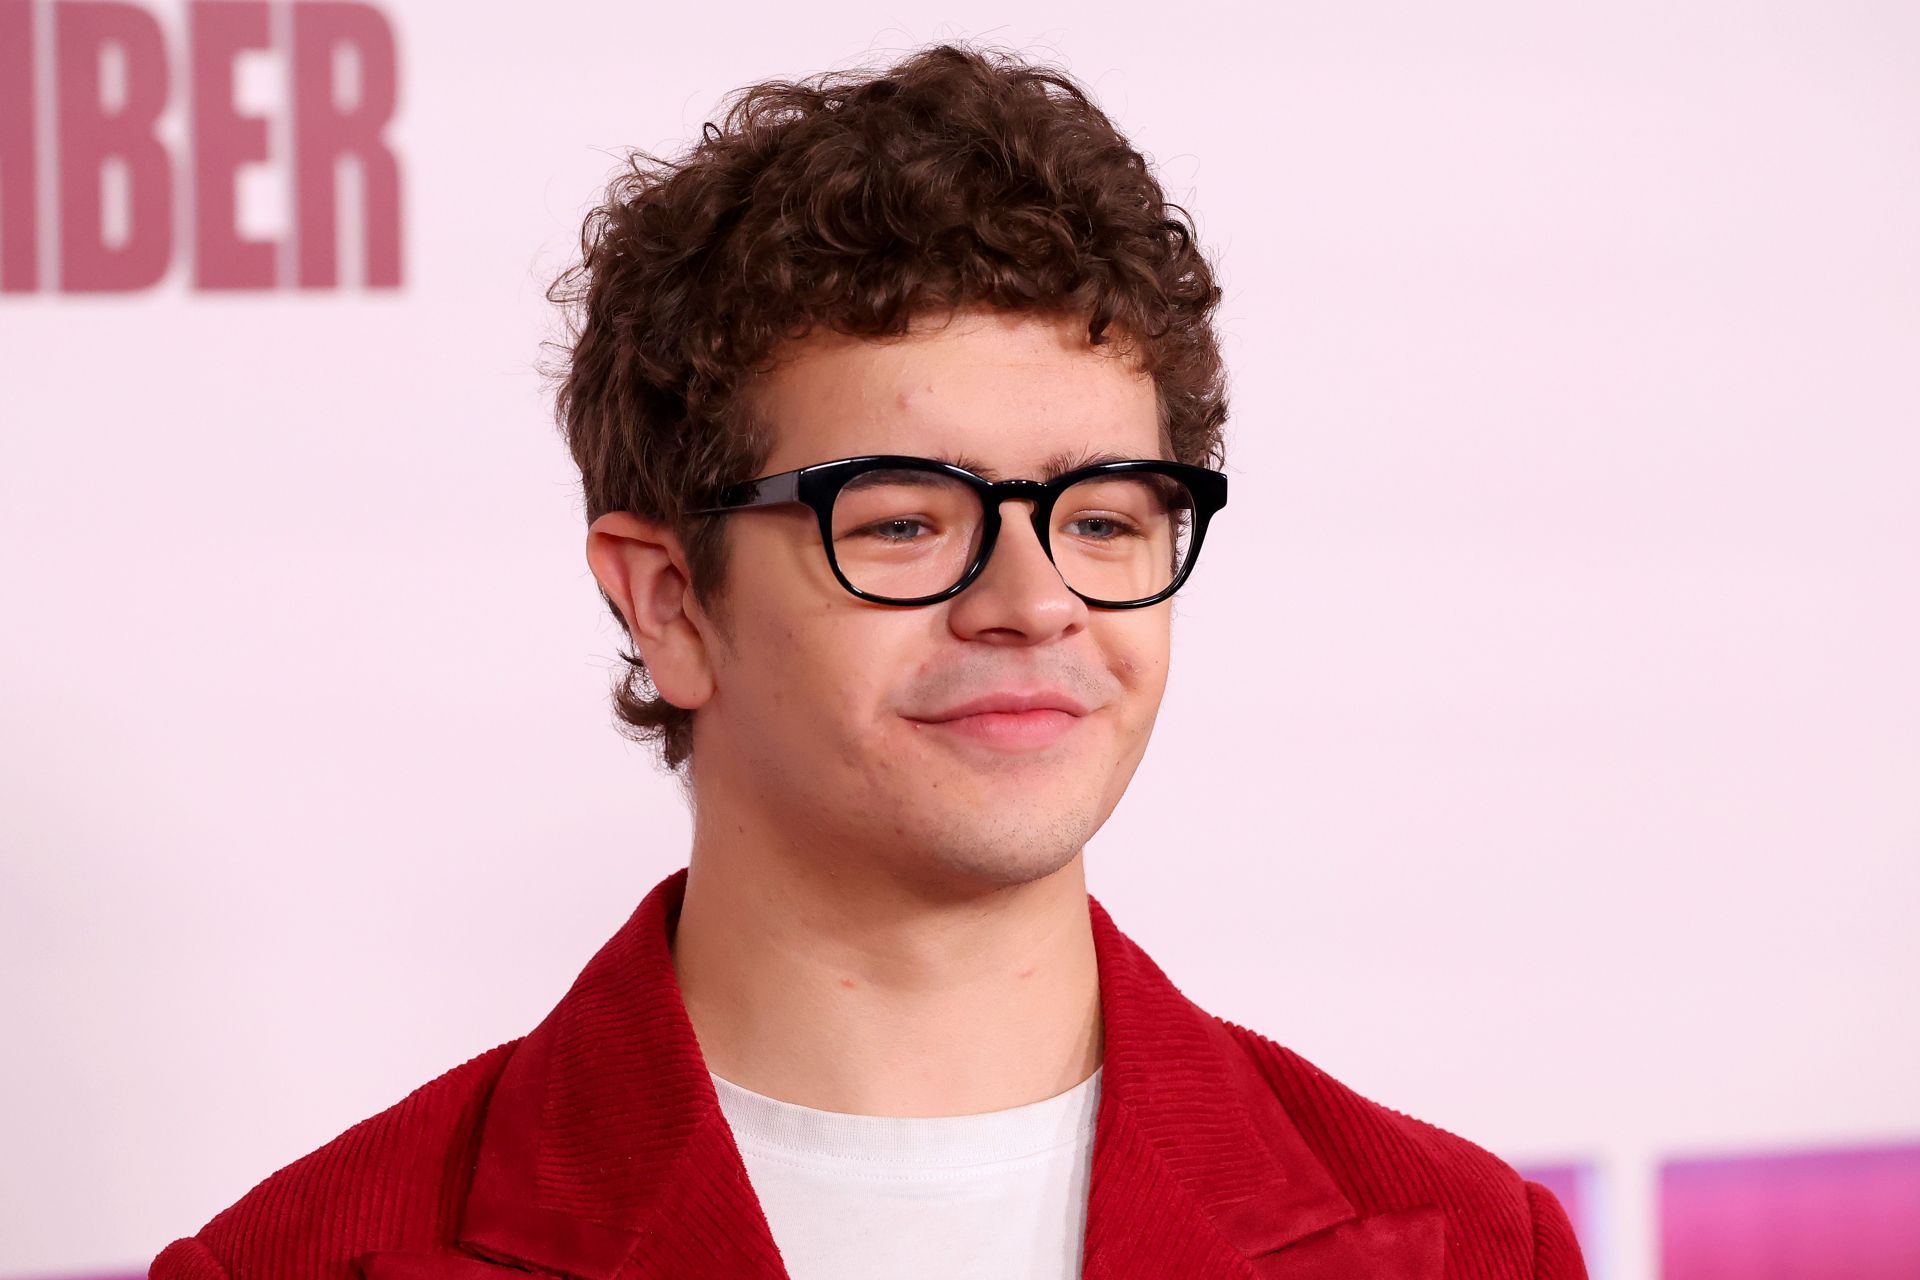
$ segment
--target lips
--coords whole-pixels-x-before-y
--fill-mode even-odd
[[[1067,692],[1055,690],[1041,690],[1029,692],[999,692],[983,696],[930,715],[916,718],[929,722],[942,722],[984,714],[1019,714],[1041,711],[1059,711],[1075,717],[1086,714],[1086,706]]]
[[[1005,751],[1030,751],[1051,745],[1071,730],[1088,709],[1081,702],[1062,691],[1046,690],[1022,693],[1001,692],[970,700],[926,717],[912,717],[912,722],[957,739]]]

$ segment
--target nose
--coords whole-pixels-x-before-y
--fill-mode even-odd
[[[949,604],[949,624],[958,637],[1007,644],[1038,644],[1084,627],[1089,609],[1067,586],[1040,541],[1032,520],[1033,503],[1022,498],[1003,502],[1000,532],[990,556],[978,577]]]

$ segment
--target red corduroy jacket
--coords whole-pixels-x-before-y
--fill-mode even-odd
[[[509,1280],[530,1275],[585,1280],[777,1280],[787,1274],[718,1101],[677,985],[669,944],[686,886],[684,867],[657,884],[538,1028],[455,1068],[266,1179],[190,1238],[174,1241],[152,1262],[150,1280]],[[1289,1050],[1192,1004],[1089,894],[1103,1012],[1104,1056],[1086,1224],[1083,1276],[1100,1280],[1586,1280],[1567,1215],[1551,1193],[1475,1144],[1358,1096]]]

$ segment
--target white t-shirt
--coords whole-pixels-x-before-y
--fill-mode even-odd
[[[1053,1098],[1005,1110],[964,1116],[890,1117],[829,1112],[774,1099],[712,1075],[719,1101],[792,1280],[978,1280],[1069,1280],[1079,1277],[1101,1068],[1086,1080]]]

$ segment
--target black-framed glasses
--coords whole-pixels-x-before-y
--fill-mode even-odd
[[[1090,606],[1119,610],[1153,605],[1173,595],[1190,575],[1211,517],[1227,503],[1227,477],[1201,466],[1156,459],[1109,461],[1076,468],[1047,481],[1016,479],[991,481],[964,468],[929,458],[899,455],[867,455],[820,463],[732,485],[719,492],[713,505],[688,511],[687,515],[718,515],[758,507],[798,503],[813,509],[832,571],[842,586],[858,598],[887,605],[920,606],[947,600],[964,590],[984,569],[1001,529],[1001,504],[1009,500],[1031,501],[1033,529],[1067,587]]]

